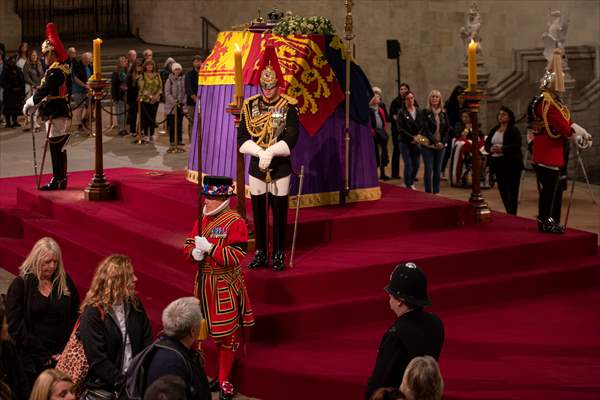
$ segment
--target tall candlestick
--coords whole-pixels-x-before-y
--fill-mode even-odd
[[[476,66],[476,59],[477,43],[472,39],[468,46],[468,91],[472,92],[476,90],[477,83]]]
[[[237,99],[243,98],[243,90],[242,67],[242,52],[239,46],[235,43],[234,58],[235,84],[235,97],[237,102]]]
[[[101,80],[101,48],[102,40],[99,38],[93,40],[93,80]]]

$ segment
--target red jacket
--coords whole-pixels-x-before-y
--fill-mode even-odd
[[[563,167],[565,162],[563,151],[566,139],[572,135],[570,114],[569,110],[549,93],[545,92],[543,101],[539,101],[535,107],[535,113],[544,122],[537,126],[537,131],[533,141],[532,150],[532,162],[553,167]],[[549,127],[551,132],[548,132],[547,127]]]

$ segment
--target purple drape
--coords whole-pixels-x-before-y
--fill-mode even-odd
[[[302,126],[300,126],[299,140],[292,151],[292,162],[294,170],[299,173],[301,165],[305,166],[304,194],[308,194],[337,191],[342,188],[342,167],[344,119],[343,104],[330,117],[315,135],[309,136]],[[201,99],[203,144],[202,154],[203,166],[203,173],[208,174],[236,177],[236,161],[237,135],[232,116],[224,111],[232,99],[235,89],[234,85],[212,85],[210,86],[200,86],[198,92]],[[350,121],[351,143],[350,172],[351,189],[378,187],[378,180],[375,159],[375,149],[370,127]],[[188,170],[197,171],[196,135],[193,135],[188,164]],[[259,88],[245,85],[244,90],[244,98],[258,93]],[[298,187],[297,177],[292,177],[291,193],[296,195]],[[193,129],[196,133],[198,118],[196,108]],[[249,157],[245,157],[248,166]]]

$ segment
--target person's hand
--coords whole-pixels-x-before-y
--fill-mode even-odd
[[[572,139],[579,148],[584,149],[592,146],[592,136],[586,129],[575,123],[574,122],[571,126],[573,132]]]
[[[61,354],[54,354],[56,355],[52,355],[51,358],[52,360],[57,361],[58,361]]]
[[[32,96],[28,98],[24,105],[22,110],[24,115],[29,115],[31,109],[32,110],[35,106],[35,105],[33,101],[33,96]]]
[[[204,252],[208,252],[212,249],[213,245],[206,238],[202,236],[195,236],[195,248],[200,250]]]
[[[201,250],[197,248],[194,248],[191,253],[192,257],[195,261],[202,261],[204,257],[204,252]]]
[[[265,170],[269,167],[272,160],[273,156],[270,152],[266,151],[264,151],[259,154],[259,169],[264,170]]]
[[[192,100],[195,102],[196,102],[196,95],[191,95]]]
[[[438,149],[442,149],[444,148],[444,144],[440,142],[439,142],[435,144],[435,148]]]

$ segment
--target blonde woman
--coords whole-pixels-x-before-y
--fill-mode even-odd
[[[121,390],[125,375],[132,358],[152,342],[151,326],[145,311],[135,292],[136,278],[130,258],[123,255],[112,255],[100,262],[94,274],[91,285],[81,306],[81,319],[79,331],[85,354],[91,366],[85,382],[85,389],[91,391],[104,391],[114,394]]]
[[[439,367],[435,359],[430,356],[415,357],[409,363],[405,372],[403,378],[400,388],[402,392],[408,400],[441,400],[443,391],[444,384]]]
[[[51,237],[45,237],[37,241],[20,268],[20,274],[12,282],[7,292],[6,309],[9,332],[15,343],[31,385],[40,372],[47,368],[54,366],[68,339],[78,316],[79,298],[76,288],[64,269],[60,247]]]
[[[48,369],[41,373],[36,380],[32,391],[29,400],[75,400],[76,397],[72,390],[73,383],[70,377],[62,372],[55,369]]]
[[[428,106],[424,113],[424,125],[423,134],[427,137],[429,144],[425,145],[421,145],[421,152],[424,164],[424,184],[426,192],[437,194],[440,190],[441,166],[446,142],[449,134],[450,126],[447,115],[443,108],[442,96],[440,91],[435,89],[430,92],[427,102]]]

